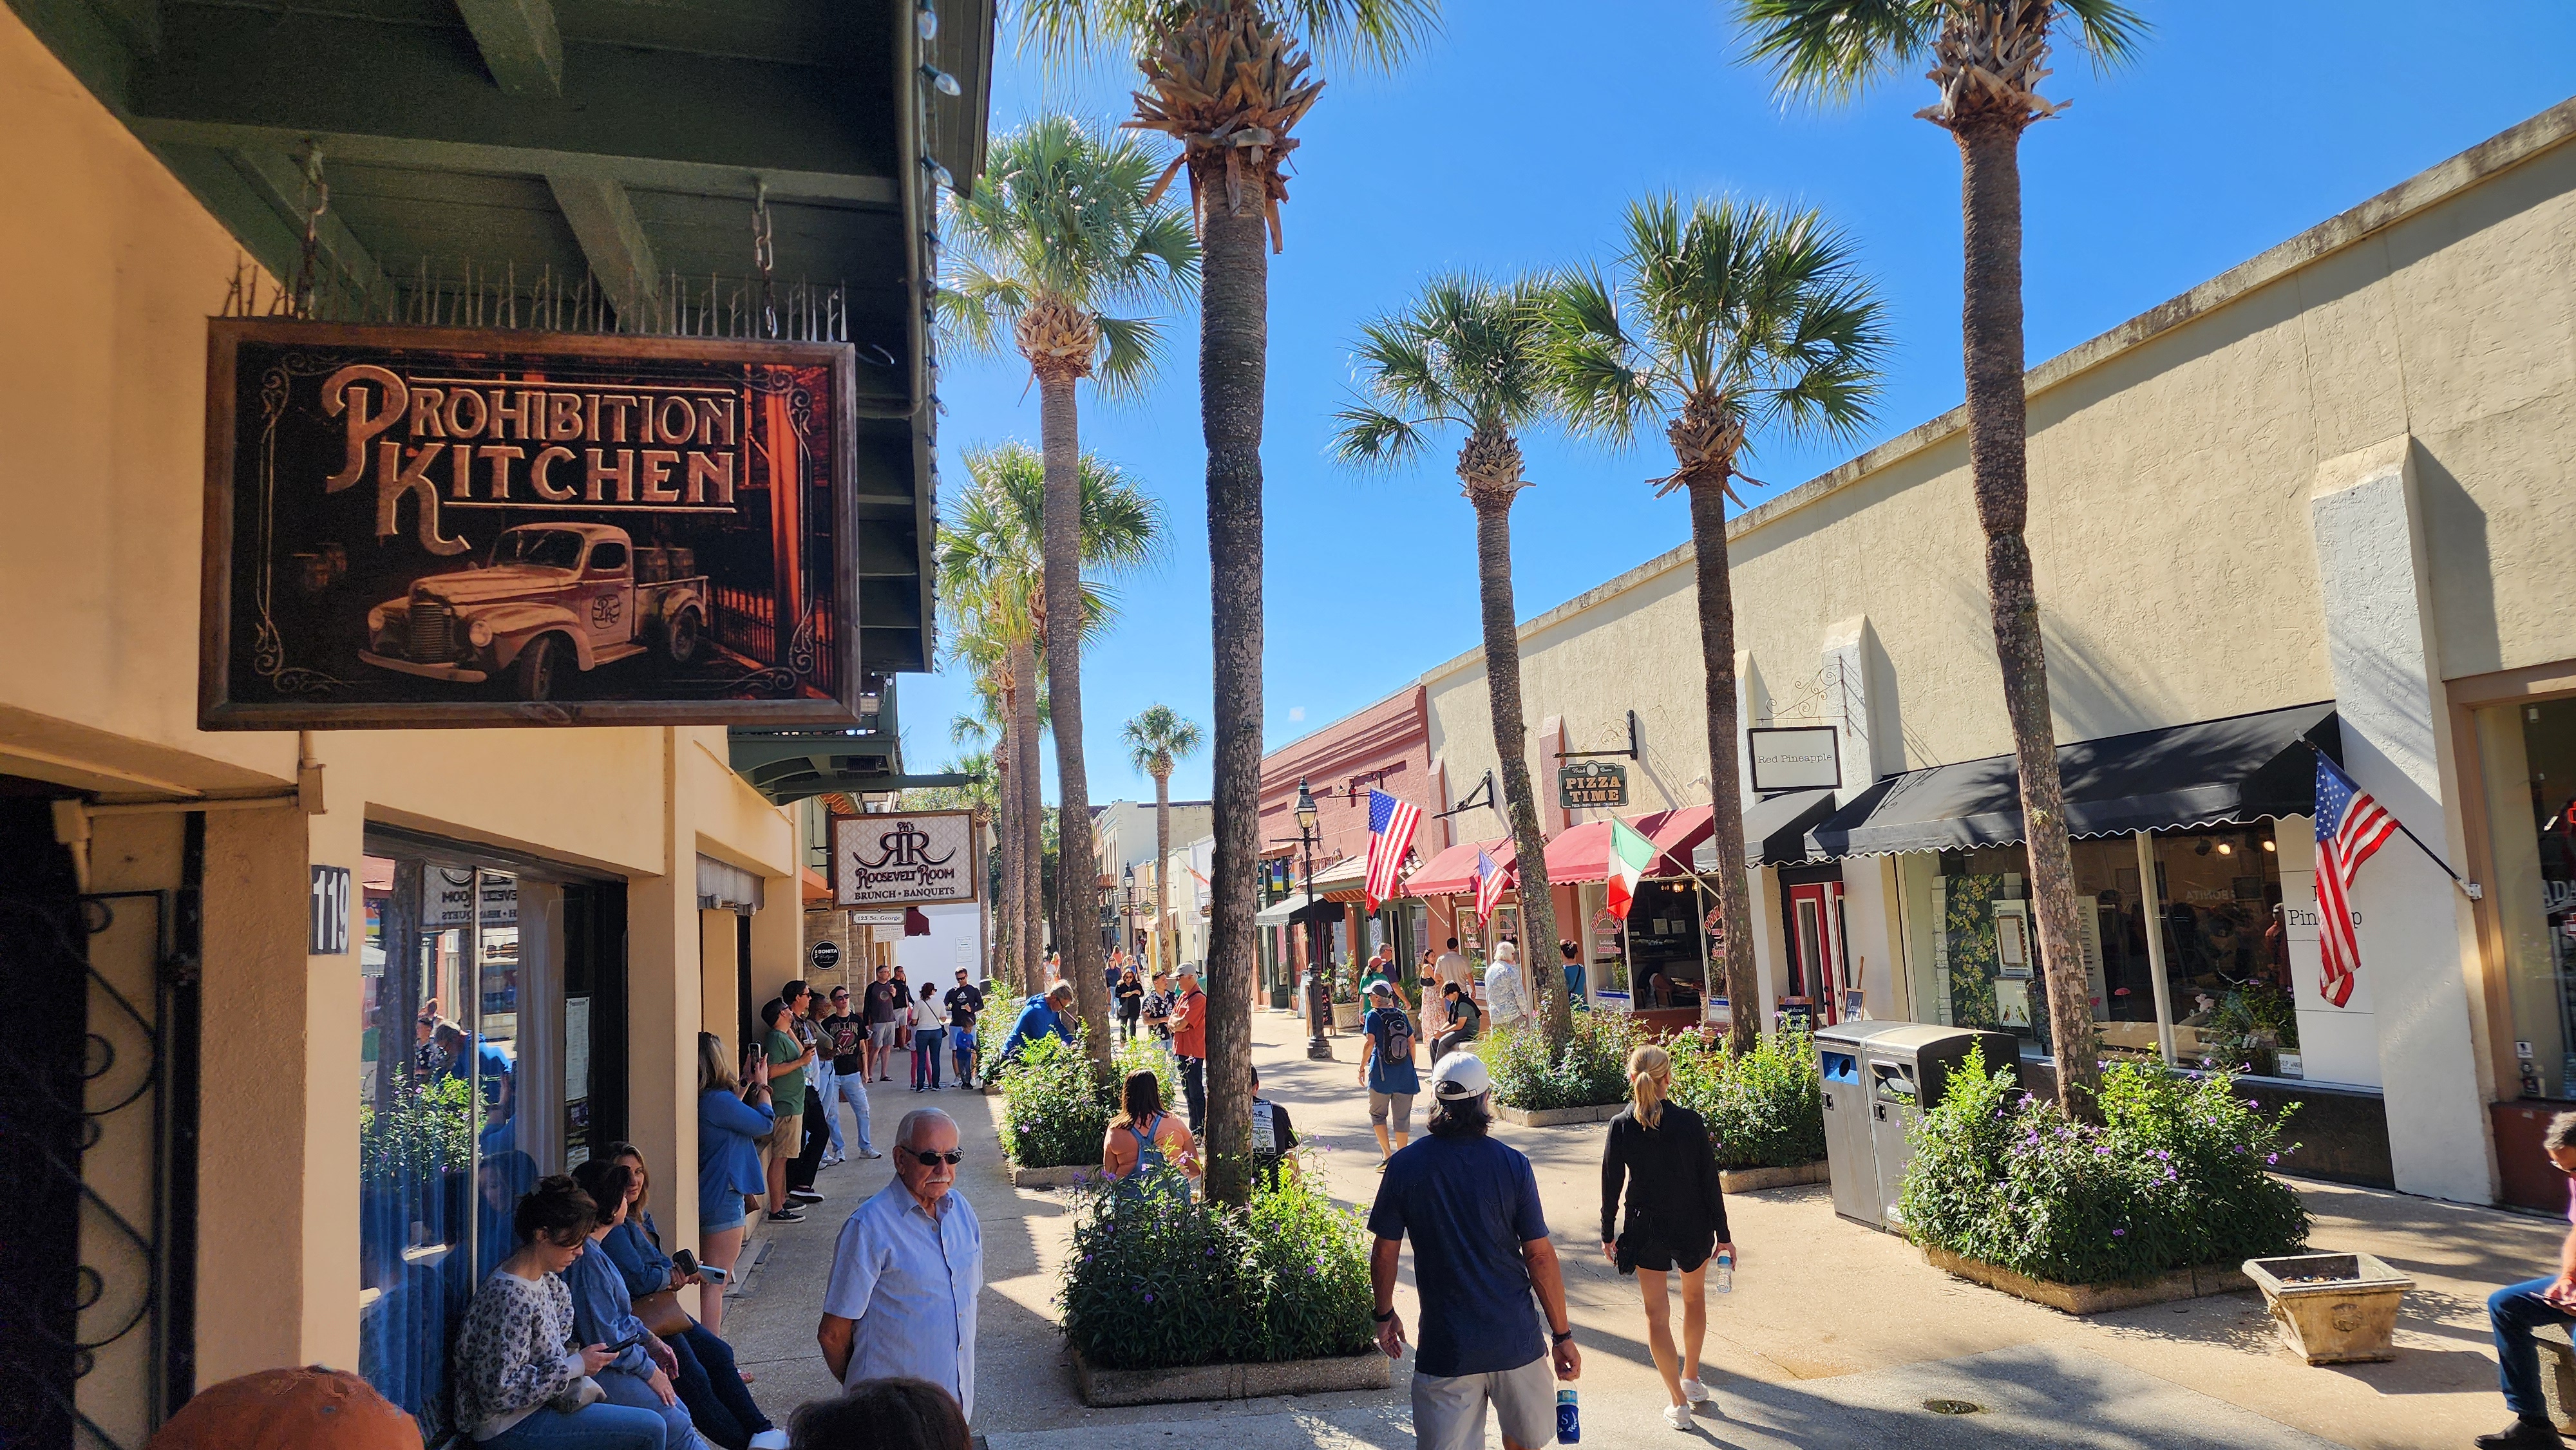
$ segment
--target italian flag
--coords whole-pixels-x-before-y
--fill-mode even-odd
[[[1638,884],[1655,853],[1647,839],[1614,816],[1611,820],[1611,830],[1606,887],[1608,909],[1614,918],[1624,921],[1635,896]]]

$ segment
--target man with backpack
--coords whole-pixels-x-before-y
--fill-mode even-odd
[[[1367,992],[1370,1006],[1362,1022],[1364,1037],[1360,1077],[1368,1090],[1371,1125],[1381,1151],[1379,1170],[1383,1174],[1388,1156],[1409,1144],[1412,1102],[1420,1087],[1414,1056],[1415,1025],[1386,979],[1372,981]]]

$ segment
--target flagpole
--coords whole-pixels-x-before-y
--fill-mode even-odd
[[[2393,811],[2387,811],[2388,819],[2428,860],[2441,869],[2467,900],[2483,901],[2483,889],[2480,884],[2465,879],[2417,836]],[[2345,773],[2339,762],[2328,756],[2316,742],[2302,739],[2302,743],[2341,774]]]

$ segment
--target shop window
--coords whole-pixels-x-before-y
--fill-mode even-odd
[[[2142,879],[2135,836],[2071,842],[2089,1010],[2107,1050],[2148,1055],[2161,1053],[2151,922],[2159,936],[2178,1057],[2190,1062],[2211,1053],[2268,1073],[2277,1052],[2298,1047],[2282,922],[2280,877],[2270,823],[2252,826],[2151,833],[2149,840],[2157,877],[2152,897]],[[1918,969],[1917,996],[1946,1024],[2013,1031],[2043,1053],[2053,1052],[2045,972],[2024,847],[2015,845],[1940,853],[1926,878],[1921,865],[1900,865],[1900,882],[1928,908],[1908,936]]]
[[[450,1341],[476,1286],[513,1247],[510,1220],[516,1201],[543,1174],[563,1171],[624,1130],[622,1099],[597,1089],[623,1080],[623,950],[623,888],[551,880],[400,854],[366,857],[360,1092],[360,1370],[381,1393],[415,1417],[432,1445],[452,1431],[448,1370]]]
[[[2510,1028],[2511,1064],[2498,1084],[2501,1093],[2528,1098],[2565,1099],[2576,1094],[2576,839],[2576,699],[2494,707],[2475,712],[2486,787],[2491,882],[2487,892],[2497,932]]]

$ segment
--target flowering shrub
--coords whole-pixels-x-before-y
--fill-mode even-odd
[[[1165,1182],[1125,1193],[1106,1183],[1077,1190],[1075,1235],[1059,1295],[1066,1335],[1089,1362],[1107,1368],[1146,1369],[1213,1363],[1254,1363],[1370,1352],[1374,1334],[1367,1237],[1359,1210],[1334,1204],[1310,1174],[1284,1175],[1280,1188],[1258,1191],[1248,1209],[1231,1211],[1189,1198],[1168,1168]]]
[[[1651,1037],[1630,1013],[1605,1011],[1574,1013],[1573,1032],[1562,1053],[1551,1059],[1542,1032],[1534,1028],[1501,1028],[1474,1045],[1491,1073],[1496,1101],[1527,1111],[1614,1104],[1629,1097],[1624,1065],[1629,1050]]]
[[[2176,1268],[2292,1253],[2305,1244],[2310,1218],[2295,1192],[2268,1174],[2298,1147],[2281,1141],[2291,1108],[2269,1117],[2233,1092],[2230,1074],[2187,1076],[2155,1063],[2113,1062],[2104,1070],[2101,1126],[2073,1122],[2055,1105],[2013,1088],[2009,1072],[1987,1073],[1979,1052],[1951,1079],[1943,1100],[1920,1117],[1900,1203],[1913,1239],[2039,1279],[2074,1284],[2133,1282]]]
[[[1177,1107],[1181,1098],[1175,1066],[1153,1044],[1142,1039],[1122,1045],[1116,1056],[1116,1077],[1110,1085],[1100,1085],[1081,1046],[1079,1031],[1073,1043],[1050,1036],[1025,1045],[1016,1061],[999,1066],[993,1075],[1005,1093],[1005,1109],[998,1119],[998,1136],[1004,1152],[1020,1167],[1078,1166],[1100,1163],[1106,1130],[1118,1107],[1118,1085],[1131,1072],[1150,1069],[1158,1074],[1166,1107]]]
[[[1791,1029],[1759,1036],[1753,1050],[1737,1058],[1722,1043],[1705,1043],[1695,1034],[1684,1034],[1665,1044],[1673,1059],[1672,1100],[1699,1113],[1707,1125],[1723,1168],[1796,1166],[1821,1161],[1826,1155],[1822,1109],[1821,1074],[1812,1032]]]

